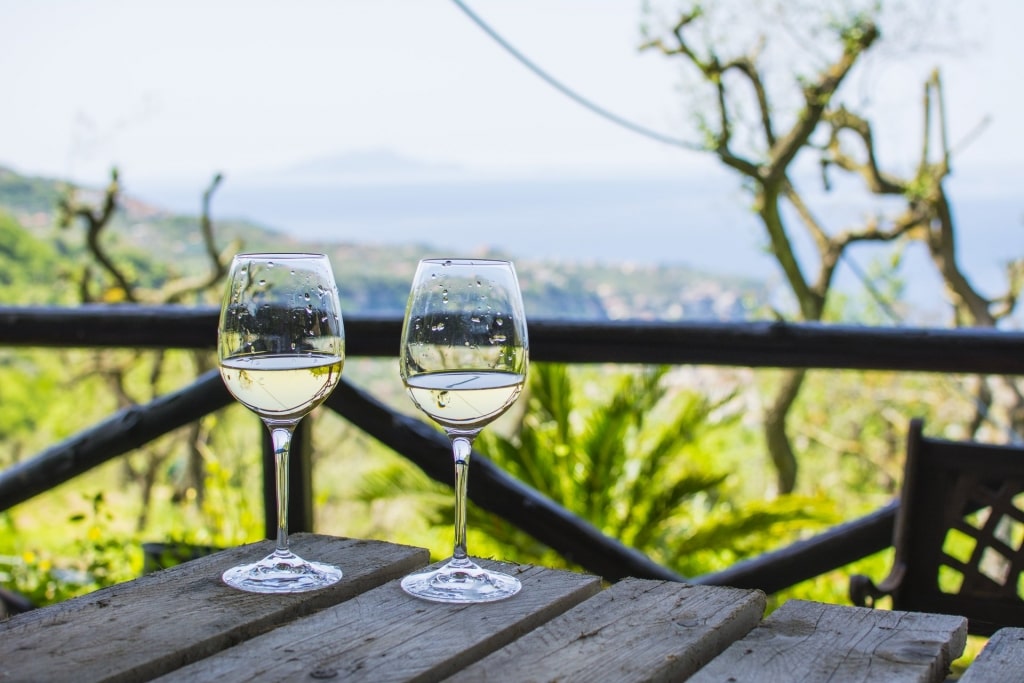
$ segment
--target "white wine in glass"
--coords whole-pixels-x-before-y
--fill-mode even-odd
[[[443,428],[451,441],[455,467],[455,537],[453,555],[441,568],[410,575],[401,580],[403,589],[414,596],[438,602],[461,603],[488,602],[511,597],[522,588],[516,577],[483,569],[469,557],[466,546],[466,499],[468,467],[474,439],[483,428],[506,411],[520,395],[527,373],[529,347],[524,309],[515,269],[510,261],[478,259],[425,259],[418,264],[407,305],[400,348],[400,375],[414,404]]]
[[[218,330],[218,353],[221,376],[234,398],[259,416],[269,429],[274,450],[277,526],[275,551],[260,560],[228,569],[222,577],[226,584],[242,590],[260,593],[287,593],[313,590],[336,583],[343,575],[340,567],[304,560],[288,549],[288,462],[292,436],[299,421],[327,398],[339,382],[345,359],[345,335],[335,279],[327,255],[318,254],[277,253],[273,254],[239,254],[233,259],[228,275],[228,284],[222,305]]]

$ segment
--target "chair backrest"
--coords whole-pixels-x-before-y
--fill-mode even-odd
[[[972,633],[986,635],[1003,626],[1024,626],[1024,475],[1024,448],[930,438],[923,435],[923,421],[914,419],[908,433],[905,476],[894,538],[897,564],[904,563],[906,573],[892,597],[894,609],[965,615]]]

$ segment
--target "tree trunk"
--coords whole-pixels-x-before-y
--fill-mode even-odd
[[[782,372],[778,387],[765,411],[763,427],[768,451],[777,474],[777,493],[782,494],[791,493],[795,488],[797,473],[797,461],[789,440],[786,429],[786,421],[789,411],[797,397],[806,374],[806,370],[787,370]]]

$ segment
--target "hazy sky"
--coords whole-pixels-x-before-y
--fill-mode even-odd
[[[109,0],[0,0],[0,95],[0,162],[23,172],[67,176],[89,183],[102,182],[116,163],[128,179],[207,178],[216,170],[231,174],[280,169],[314,158],[383,147],[416,160],[482,169],[527,171],[551,167],[615,173],[658,168],[690,169],[711,163],[707,157],[647,140],[604,121],[564,97],[516,62],[449,0],[303,0],[292,3],[230,0],[123,1]],[[580,93],[621,116],[673,136],[683,136],[688,94],[679,90],[678,63],[650,51],[639,53],[641,0],[466,0],[466,4],[533,60]],[[974,0],[959,12],[974,48],[942,56],[954,139],[965,137],[989,113],[994,117],[983,136],[964,149],[961,165],[1023,164],[1019,73],[1024,64],[1024,43],[1014,35],[1024,24],[1024,4],[1015,0]],[[911,127],[920,123],[920,84],[935,58],[926,62],[876,61],[871,72],[875,103]],[[879,134],[907,140],[895,127]]]

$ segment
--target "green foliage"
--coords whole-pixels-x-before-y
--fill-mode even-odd
[[[30,538],[19,537],[13,515],[8,511],[0,514],[0,565],[0,582],[11,587],[37,605],[51,603],[87,593],[102,587],[134,578],[141,568],[141,554],[126,560],[125,551],[132,546],[126,539],[109,531],[114,515],[101,492],[93,495],[83,494],[82,499],[88,506],[88,512],[74,512],[64,521],[73,531],[74,542],[58,555],[43,549]]]
[[[18,207],[27,213],[50,212],[54,209],[61,191],[61,183],[53,180],[38,178],[31,178],[20,175],[9,169],[0,167],[0,206],[14,206]]]
[[[722,432],[740,430],[738,413],[729,411],[731,396],[713,402],[703,395],[670,387],[668,367],[653,367],[601,377],[602,386],[614,386],[606,402],[585,401],[580,395],[581,376],[563,364],[533,364],[526,396],[527,408],[516,431],[509,437],[488,429],[478,438],[478,448],[505,470],[622,542],[687,575],[702,574],[775,546],[803,530],[832,518],[824,499],[789,496],[773,501],[740,502],[729,485],[731,474],[716,466],[713,446]],[[501,525],[492,523],[489,533],[497,542],[515,546],[515,557],[526,560],[538,548]],[[545,552],[540,556],[550,564],[551,557]]]
[[[60,303],[59,288],[54,286],[62,270],[60,257],[52,245],[32,237],[14,217],[0,208],[0,294],[0,303],[26,305]]]
[[[65,376],[59,361],[53,354],[46,354],[30,350],[5,350],[0,353],[0,412],[0,441],[5,447],[0,455],[0,467],[7,466],[17,460],[21,445],[26,438],[38,431],[59,435],[59,431],[50,431],[58,425],[52,419],[58,411],[40,410],[40,406],[55,406],[64,394],[63,384]]]

